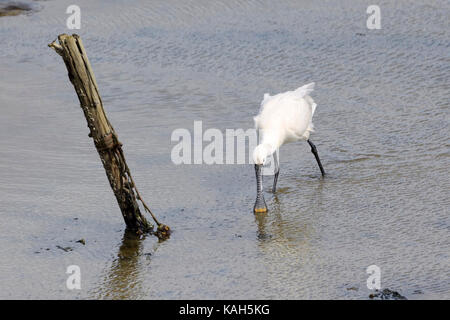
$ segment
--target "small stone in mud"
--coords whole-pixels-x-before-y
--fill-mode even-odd
[[[86,245],[86,243],[85,239],[81,239],[75,242],[80,243],[82,243],[80,244]]]
[[[408,299],[397,292],[389,289],[383,289],[382,291],[376,290],[375,293],[370,294],[369,297],[371,299],[390,300],[406,300]]]
[[[146,259],[147,260],[151,260],[152,253],[144,253],[144,255]]]

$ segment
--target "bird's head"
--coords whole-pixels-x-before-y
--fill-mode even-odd
[[[253,156],[253,160],[256,165],[265,165],[268,156],[272,154],[273,152],[272,147],[268,144],[260,144],[254,149]]]

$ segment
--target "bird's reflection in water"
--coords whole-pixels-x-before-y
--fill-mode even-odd
[[[255,214],[255,221],[257,225],[257,229],[256,233],[258,241],[258,247],[263,258],[261,263],[264,265],[265,275],[264,285],[271,288],[272,292],[276,293],[273,297],[301,297],[306,296],[305,289],[298,285],[298,281],[305,281],[304,276],[305,270],[310,269],[309,262],[314,256],[314,247],[311,240],[315,237],[314,216],[306,210],[290,206],[289,200],[285,194],[274,195],[268,204],[269,212],[262,214]]]
[[[269,212],[255,214],[255,219],[258,226],[257,235],[257,240],[262,241],[270,240],[272,237],[270,229],[268,231],[267,224],[271,224],[274,218],[279,221],[282,221],[282,217],[280,213],[280,204],[277,196],[274,194],[274,205]]]
[[[319,180],[309,184],[310,192],[301,194],[299,191],[299,196],[305,197],[305,206],[301,208],[290,208],[290,198],[292,194],[289,190],[291,188],[280,188],[272,197],[268,212],[255,214],[255,221],[257,225],[257,237],[261,249],[266,250],[274,245],[284,247],[287,251],[300,248],[307,249],[316,224],[321,220],[320,213],[320,209],[323,203],[324,179]]]
[[[117,256],[113,261],[110,267],[106,270],[104,278],[95,295],[97,299],[134,299],[145,296],[142,286],[143,282],[141,273],[146,269],[146,265],[148,264],[152,254],[156,251],[158,244],[156,244],[150,252],[144,252],[144,244],[145,236],[139,236],[130,230],[125,230]]]

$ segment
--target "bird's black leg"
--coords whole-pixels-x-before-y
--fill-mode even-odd
[[[274,194],[276,191],[276,187],[279,174],[280,170],[280,168],[278,158],[278,151],[275,151],[275,153],[273,155],[274,162],[275,166],[275,170],[273,186],[272,191]]]
[[[319,166],[322,176],[325,176],[325,172],[321,163],[317,150],[316,146],[309,140],[307,140],[307,141],[311,148],[311,151],[314,155]]]
[[[279,167],[274,176],[274,179],[272,191],[274,194],[276,191],[276,187],[279,174]]]

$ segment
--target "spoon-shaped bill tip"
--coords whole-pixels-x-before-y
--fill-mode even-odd
[[[254,212],[257,213],[264,213],[268,212],[268,211],[267,207],[257,208],[255,205]]]

